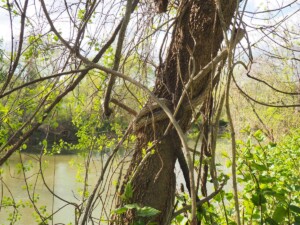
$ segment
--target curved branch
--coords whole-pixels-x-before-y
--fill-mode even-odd
[[[300,93],[296,92],[286,92],[278,89],[274,87],[267,82],[258,78],[254,77],[250,75],[250,71],[248,71],[247,74],[248,77],[252,79],[262,83],[269,87],[273,90],[280,93],[288,95],[300,95]]]
[[[250,96],[238,85],[234,76],[232,76],[234,82],[239,91],[247,98],[256,103],[261,105],[269,107],[282,108],[296,107],[300,107],[300,104],[281,105],[276,105],[270,104],[263,102],[257,100]],[[239,64],[243,66],[246,70],[248,70],[247,66],[242,62],[240,61],[236,63],[236,65]]]

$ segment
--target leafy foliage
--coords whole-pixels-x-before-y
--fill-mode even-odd
[[[243,188],[240,194],[241,196],[244,212],[244,220],[258,223],[281,224],[287,224],[296,223],[299,217],[300,195],[300,186],[299,179],[300,173],[298,169],[300,165],[299,159],[300,155],[300,131],[299,129],[292,132],[277,144],[271,142],[267,143],[261,129],[254,132],[247,131],[248,137],[246,141],[239,141],[239,155],[238,159],[239,183]]]

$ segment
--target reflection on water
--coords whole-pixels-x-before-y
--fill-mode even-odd
[[[42,162],[43,172],[46,184],[55,194],[65,200],[63,201],[54,197],[46,187],[39,172],[39,156],[32,154],[21,154],[25,170],[29,170],[26,174],[29,190],[27,191],[23,173],[20,166],[20,155],[16,154],[11,157],[6,165],[2,167],[0,195],[0,200],[4,204],[6,199],[2,196],[12,197],[16,203],[20,203],[20,201],[27,202],[29,195],[37,199],[37,206],[40,210],[42,206],[46,206],[47,211],[50,215],[54,212],[56,212],[53,218],[53,221],[49,221],[49,224],[55,224],[59,223],[64,224],[74,223],[75,219],[75,207],[66,202],[79,204],[82,198],[80,194],[81,190],[82,192],[85,169],[78,167],[78,164],[84,165],[84,161],[82,157],[72,155],[42,156]],[[88,179],[88,186],[91,190],[94,186],[101,172],[102,156],[94,156],[89,167]],[[14,224],[26,225],[38,224],[33,215],[35,211],[33,207],[26,206],[24,207],[18,207],[18,211],[21,215],[21,219]],[[10,224],[8,220],[10,213],[14,212],[14,207],[5,208],[1,206],[0,217],[0,224]],[[94,216],[99,217],[101,208],[98,207]],[[111,186],[113,181],[107,183],[107,186]]]

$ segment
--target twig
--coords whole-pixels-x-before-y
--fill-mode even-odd
[[[227,182],[227,180],[224,180],[224,181],[217,190],[206,197],[197,202],[196,206],[198,207],[202,205],[207,202],[213,198],[222,190],[224,186]],[[174,218],[179,215],[189,210],[191,210],[191,205],[188,205],[179,210],[175,212],[172,216],[172,218]]]

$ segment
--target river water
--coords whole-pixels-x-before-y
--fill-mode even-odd
[[[52,222],[50,219],[49,224],[74,224],[75,218],[75,213],[74,206],[68,204],[65,202],[79,203],[81,200],[81,195],[83,188],[84,166],[85,158],[75,155],[66,155],[44,156],[41,158],[45,183],[44,183],[39,170],[40,166],[39,161],[39,155],[31,154],[16,154],[11,157],[6,165],[2,168],[0,194],[1,207],[0,216],[0,224],[10,224],[9,218],[14,209],[13,207],[3,207],[5,204],[5,196],[12,197],[17,204],[22,200],[24,204],[29,199],[29,195],[38,199],[36,205],[40,209],[46,205],[48,214],[59,210],[54,216]],[[93,156],[90,164],[88,176],[89,178],[88,182],[89,192],[94,187],[102,170],[102,164],[103,156]],[[20,215],[19,220],[13,224],[22,225],[27,225],[38,224],[34,216],[35,209],[25,204],[25,208],[21,206],[16,209]],[[22,156],[22,161],[27,171],[26,173],[28,188],[26,188],[26,184],[24,180],[24,174],[21,169],[20,161]],[[106,191],[113,191],[111,188],[116,180],[110,180],[107,184]],[[47,188],[45,184],[58,196],[66,201],[53,197],[52,193]],[[100,213],[102,207],[99,205],[95,211]],[[100,216],[96,214],[93,216]]]
[[[74,206],[68,205],[64,202],[54,197],[46,187],[39,173],[39,155],[22,153],[24,154],[16,154],[11,157],[6,165],[2,167],[0,194],[0,200],[3,204],[5,199],[4,196],[8,196],[13,197],[16,203],[28,201],[28,196],[39,196],[36,204],[38,208],[46,206],[47,212],[51,214],[56,211],[59,210],[49,222],[49,224],[74,224],[75,218]],[[57,195],[67,201],[75,203],[79,203],[81,199],[80,191],[83,187],[82,177],[84,177],[84,168],[77,165],[84,165],[84,158],[76,155],[57,155],[53,156],[43,156],[41,160],[46,184]],[[95,185],[102,170],[103,160],[105,161],[105,156],[101,155],[94,155],[91,161],[88,174],[89,178],[88,182],[90,189]],[[38,224],[34,216],[35,209],[28,206],[16,208],[21,216],[15,224],[20,225],[29,225]],[[10,214],[14,211],[13,207],[2,207],[0,209],[0,224],[6,225],[10,224],[9,219]],[[103,190],[106,194],[111,195],[115,192],[114,184],[118,181],[118,172],[114,177],[109,180]],[[106,205],[110,200],[106,198],[106,203],[101,204],[93,211],[97,212],[94,216],[99,218],[102,207],[111,207]],[[29,187],[29,191],[27,190],[23,172],[20,166],[21,159],[27,170],[26,175]],[[176,167],[177,183],[184,182],[178,164]],[[219,153],[216,160],[219,162],[225,162]],[[115,168],[119,167],[116,164]]]

